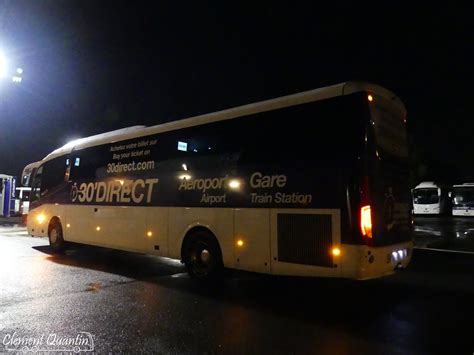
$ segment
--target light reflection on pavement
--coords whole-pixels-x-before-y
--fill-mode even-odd
[[[417,216],[414,220],[414,236],[415,246],[425,248],[432,248],[454,250],[474,252],[474,218],[462,217],[443,217]]]

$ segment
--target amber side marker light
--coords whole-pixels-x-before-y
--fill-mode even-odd
[[[371,213],[371,209],[370,205],[365,206],[361,207],[360,214],[360,223],[361,231],[362,235],[368,237],[368,238],[372,238],[372,228]]]
[[[367,97],[367,98],[369,102],[373,102],[374,100],[373,96],[369,94]]]
[[[36,216],[36,219],[39,224],[41,224],[46,220],[46,216],[44,214],[40,214]]]
[[[243,240],[240,239],[236,241],[238,242],[236,243],[238,247],[242,247],[244,244]]]
[[[341,254],[341,250],[337,247],[333,247],[331,251],[332,255],[335,256],[340,256]]]

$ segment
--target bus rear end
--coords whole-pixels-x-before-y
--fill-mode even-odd
[[[368,279],[390,274],[396,270],[407,266],[411,258],[413,245],[411,231],[409,171],[405,110],[400,101],[396,102],[384,96],[369,92],[367,97],[369,110],[369,117],[367,126],[366,149],[365,155],[366,161],[362,170],[360,179],[358,208],[353,213],[353,219],[359,224],[353,228],[358,229],[360,245],[346,248],[353,258],[359,262],[358,266],[353,265],[358,274],[353,276],[359,279]]]

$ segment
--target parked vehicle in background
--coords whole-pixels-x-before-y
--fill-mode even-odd
[[[16,209],[20,215],[27,215],[29,211],[30,196],[31,188],[29,187],[17,187],[16,190],[16,197],[18,201],[18,208],[16,208]]]
[[[27,187],[31,187],[32,178],[40,164],[41,164],[41,161],[37,161],[39,162],[35,162],[31,163],[24,167],[21,177],[21,186]]]
[[[453,190],[451,194],[452,202],[452,212],[453,216],[474,216],[474,183],[465,183],[460,185],[454,185]]]
[[[13,216],[19,212],[15,209],[19,207],[19,201],[18,204],[15,197],[16,181],[16,177],[10,175],[0,174],[0,216],[8,218],[8,217]]]
[[[431,215],[449,214],[451,210],[449,195],[449,186],[438,184],[434,182],[422,182],[413,189],[412,188],[413,206],[413,214],[418,215],[422,214]]]

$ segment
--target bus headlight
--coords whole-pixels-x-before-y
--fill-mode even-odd
[[[40,224],[41,224],[46,220],[46,216],[43,214],[41,213],[37,215],[36,218],[37,222]]]

